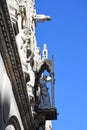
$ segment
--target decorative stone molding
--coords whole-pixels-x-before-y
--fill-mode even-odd
[[[12,116],[12,118],[11,116],[7,123],[6,127],[10,125],[14,126],[15,130],[21,130],[21,128],[18,120],[16,116]]]
[[[13,89],[14,94],[19,110],[23,124],[25,129],[28,130],[32,127],[32,122],[33,122],[31,110],[30,105],[28,98],[28,95],[27,94],[25,81],[23,75],[21,64],[17,48],[15,38],[12,27],[8,11],[7,7],[6,2],[5,0],[1,0],[0,3],[0,51],[3,58],[4,63],[7,71],[7,73],[10,79]]]

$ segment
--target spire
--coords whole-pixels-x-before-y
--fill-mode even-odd
[[[42,54],[42,58],[44,59],[48,59],[48,53],[47,46],[48,45],[44,44]]]

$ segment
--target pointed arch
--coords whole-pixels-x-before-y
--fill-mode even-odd
[[[16,116],[12,116],[12,118],[11,116],[7,123],[6,128],[9,124],[10,125],[14,126],[15,130],[21,130],[21,128],[18,120]]]
[[[53,73],[53,67],[52,60],[48,60],[46,59],[42,61],[38,67],[38,72],[41,73],[45,70],[47,70],[50,74]]]
[[[51,60],[44,59],[39,65],[37,69],[36,77],[35,82],[35,89],[37,89],[39,81],[40,78],[42,73],[46,70],[47,70],[47,71],[50,75],[52,78],[54,74],[53,65],[53,61]]]

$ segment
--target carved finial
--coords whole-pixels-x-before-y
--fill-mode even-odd
[[[43,59],[48,59],[48,54],[47,45],[45,44],[44,43],[42,55]]]

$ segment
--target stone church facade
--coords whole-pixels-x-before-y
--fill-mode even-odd
[[[38,14],[36,13],[35,2],[34,0],[0,0],[0,130],[52,130],[52,120],[56,120],[57,118],[57,112],[54,101],[54,86],[55,82],[54,73],[54,61],[53,57],[50,59],[48,59],[48,51],[47,46],[45,43],[43,46],[42,54],[37,44],[35,32],[35,27],[37,26],[37,22],[44,22],[47,20],[51,20],[51,17],[43,14]],[[47,85],[49,81],[49,86],[47,86]]]

